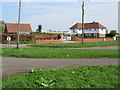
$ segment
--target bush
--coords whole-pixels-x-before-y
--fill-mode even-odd
[[[40,33],[34,33],[32,34],[20,34],[20,41],[31,41],[29,42],[33,41],[32,42],[36,40],[57,40],[61,38],[61,35],[52,34]],[[17,41],[17,34],[1,34],[0,37],[1,37],[0,40],[2,42],[7,42],[7,40],[6,40],[8,36],[11,37],[12,40],[10,41],[15,42]]]
[[[2,42],[7,42],[7,40],[6,40],[8,36],[11,37],[12,40],[10,41],[17,41],[17,34],[3,34],[1,35],[2,39]],[[30,34],[31,35],[24,34],[20,34],[20,41],[33,41],[33,38],[34,36]]]

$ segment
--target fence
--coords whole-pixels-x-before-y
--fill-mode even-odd
[[[38,40],[34,41],[38,44],[41,43],[61,43],[62,42],[61,39],[59,40]]]
[[[113,38],[86,38],[88,39],[83,39],[84,42],[89,42],[102,41],[111,41],[116,40]],[[71,41],[75,41],[80,42],[82,41],[81,38],[77,37],[71,37]],[[117,41],[118,39],[119,38],[116,39]]]

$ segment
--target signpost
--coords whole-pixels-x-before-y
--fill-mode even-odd
[[[10,45],[11,37],[7,37],[8,45],[8,46],[10,49]]]

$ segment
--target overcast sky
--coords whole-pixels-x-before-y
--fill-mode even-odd
[[[51,30],[62,31],[69,30],[70,26],[78,22],[81,22],[81,4],[78,0],[75,2],[72,1],[74,0],[66,0],[66,2],[53,2],[56,0],[52,0],[52,2],[49,1],[51,0],[46,0],[46,2],[38,2],[38,0],[35,0],[35,2],[31,2],[27,0],[29,2],[22,2],[21,22],[22,23],[30,23],[32,27],[33,32],[34,31],[37,29],[37,25],[39,24],[43,25],[43,31]],[[105,26],[110,30],[114,30],[113,29],[117,30],[118,28],[118,5],[117,0],[110,0],[111,2],[105,1],[107,2],[101,2],[98,0],[98,2],[94,2],[94,0],[92,1],[86,1],[85,6],[85,21],[86,23],[90,22],[95,21],[99,22]],[[0,16],[0,19],[3,20],[8,23],[17,23],[18,11],[18,2],[6,2],[10,0],[5,0],[5,2],[2,2],[2,5],[0,5],[0,11],[2,12],[2,16]],[[15,0],[13,1],[17,1],[19,0]],[[111,1],[115,1],[113,2]],[[50,2],[47,2],[48,1]]]

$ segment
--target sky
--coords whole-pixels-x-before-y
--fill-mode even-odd
[[[69,30],[70,27],[76,23],[81,22],[81,5],[80,1],[76,0],[78,1],[73,2],[73,0],[67,0],[63,2],[62,2],[59,0],[57,2],[54,0],[45,0],[40,2],[37,0],[33,1],[27,0],[26,2],[22,2],[21,17],[21,23],[30,23],[33,31],[36,31],[38,24],[41,24],[43,27],[42,31],[47,31],[51,30],[56,31],[64,31]],[[106,2],[101,2],[98,0],[96,3],[94,0],[92,1],[86,1],[85,4],[85,22],[87,23],[95,21],[100,23],[107,27],[108,30],[118,30],[118,2],[114,0],[109,0],[109,2],[106,0]],[[14,0],[10,2],[10,0],[6,0],[2,2],[0,6],[0,12],[2,13],[0,16],[0,20],[4,20],[7,23],[17,23],[18,15],[18,0]]]

